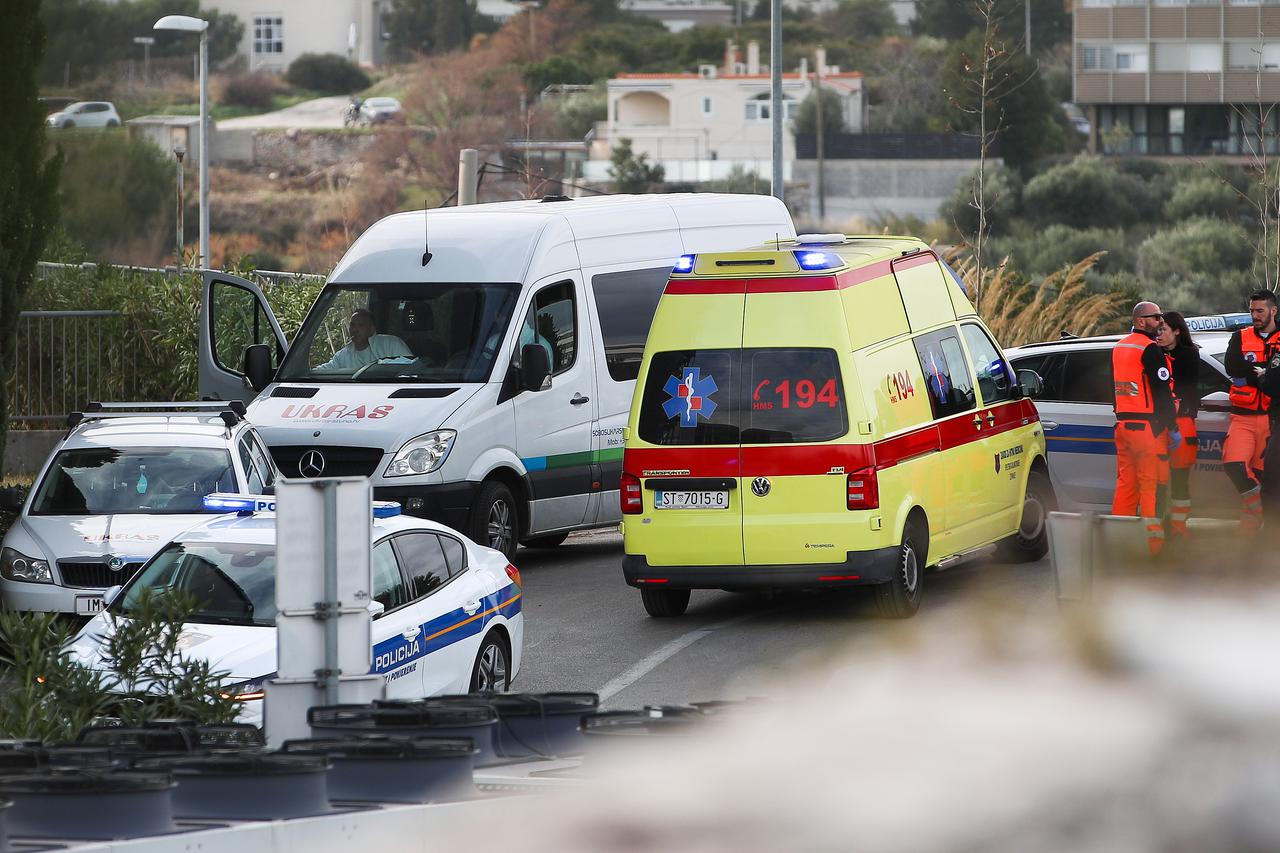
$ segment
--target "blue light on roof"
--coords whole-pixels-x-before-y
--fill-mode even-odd
[[[689,273],[693,270],[696,258],[696,254],[685,254],[680,257],[675,264],[673,271],[676,273]]]
[[[843,266],[843,261],[839,256],[832,253],[817,251],[798,251],[793,253],[800,267],[805,270],[809,271],[831,269]]]
[[[374,519],[384,519],[400,516],[402,511],[401,506],[398,502],[376,501],[372,505],[372,513]]]
[[[205,511],[221,513],[235,512],[242,513],[267,512],[274,512],[276,508],[276,503],[274,498],[268,496],[219,493],[214,493],[203,497],[203,506]]]

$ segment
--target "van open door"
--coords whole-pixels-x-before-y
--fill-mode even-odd
[[[264,344],[269,348],[269,379],[281,362],[286,350],[284,335],[260,288],[250,281],[217,271],[203,271],[201,308],[198,335],[198,386],[200,399],[252,401],[264,385],[254,388],[249,376],[253,371],[246,363],[246,353],[252,345]]]

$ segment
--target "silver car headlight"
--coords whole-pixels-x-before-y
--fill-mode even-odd
[[[398,477],[425,474],[436,470],[442,465],[450,450],[457,434],[455,430],[438,430],[411,439],[402,446],[388,466],[384,474],[385,477]]]
[[[7,580],[34,583],[52,583],[53,579],[49,563],[47,560],[27,556],[11,548],[4,548],[0,553],[0,575]]]

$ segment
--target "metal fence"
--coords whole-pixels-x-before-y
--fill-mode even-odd
[[[952,133],[948,134],[842,133],[824,134],[824,157],[828,159],[976,159],[980,152],[979,140],[974,136]],[[808,160],[816,158],[816,133],[796,133],[795,138],[797,159]],[[987,156],[999,156],[997,146],[992,146]]]
[[[163,275],[170,278],[191,272],[190,270],[179,270],[175,265],[161,268],[90,263],[72,264],[45,262],[37,263],[36,278],[41,279],[69,271],[93,271],[101,267],[121,271]],[[323,279],[323,275],[318,274],[263,270],[256,270],[250,273],[240,274],[261,285],[284,284],[306,280]]]

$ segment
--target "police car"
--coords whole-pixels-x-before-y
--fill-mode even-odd
[[[501,553],[478,545],[438,523],[401,514],[398,503],[376,503],[372,528],[372,673],[384,676],[387,699],[410,699],[439,694],[508,689],[520,666],[523,637],[522,593],[519,573]],[[82,628],[71,650],[83,664],[101,669],[105,642],[117,619],[127,618],[144,590],[182,590],[201,603],[182,630],[183,653],[228,673],[228,692],[243,702],[240,721],[261,724],[265,681],[276,673],[275,524],[274,503],[249,495],[210,495],[205,504],[218,515],[175,536],[121,589],[107,591],[108,607]]]
[[[220,403],[94,403],[69,418],[69,431],[50,455],[29,496],[5,538],[0,553],[0,606],[15,610],[57,612],[90,616],[102,610],[104,589],[124,582],[176,533],[204,519],[203,498],[214,491],[260,493],[271,491],[277,472],[257,432],[243,417],[245,410],[240,402]]]
[[[1041,376],[1043,387],[1036,401],[1047,443],[1049,472],[1060,510],[1110,512],[1117,478],[1113,404],[1112,349],[1121,336],[1068,337],[1055,341],[1031,344],[1006,350],[1015,371],[1033,370]],[[1231,332],[1251,323],[1247,313],[1186,318],[1202,357],[1199,378],[1201,402],[1197,419],[1198,458],[1190,479],[1194,514],[1232,517],[1239,511],[1239,496],[1222,470],[1222,446],[1229,422],[1228,391],[1231,383],[1222,364]]]

